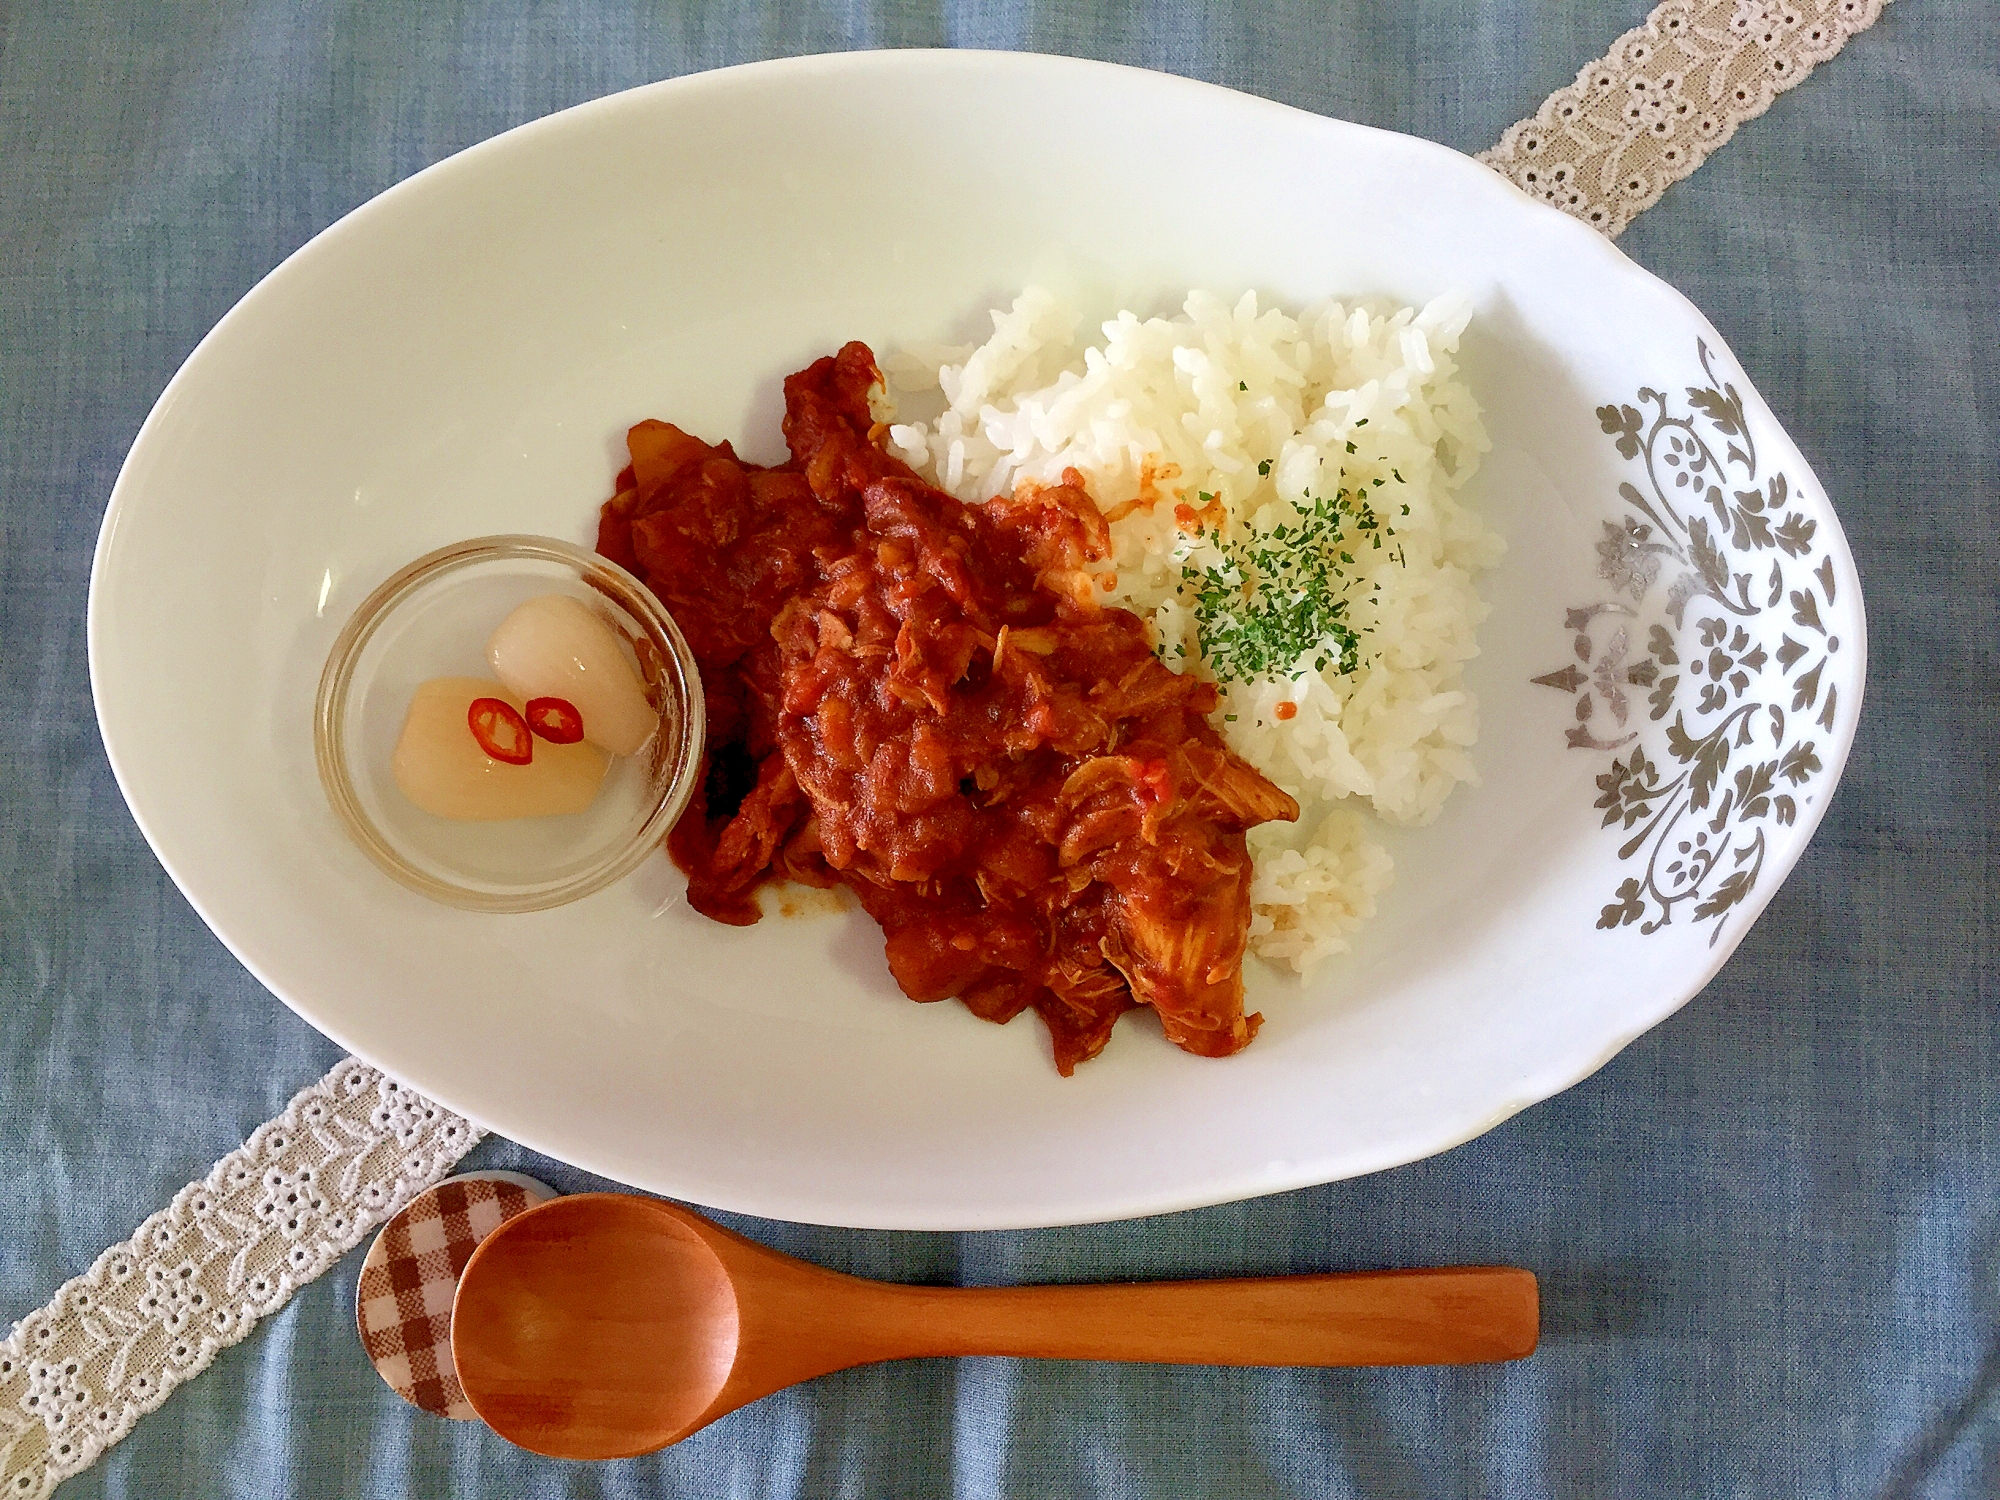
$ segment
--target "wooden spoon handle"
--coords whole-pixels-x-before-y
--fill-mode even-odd
[[[883,1287],[887,1295],[869,1311],[873,1334],[895,1352],[876,1356],[979,1355],[1251,1366],[1340,1366],[1466,1363],[1518,1359],[1535,1350],[1539,1329],[1538,1286],[1532,1272],[1506,1267],[1467,1267],[1211,1281],[977,1289]]]

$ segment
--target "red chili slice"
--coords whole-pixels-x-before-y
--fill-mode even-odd
[[[568,700],[558,697],[538,697],[527,701],[526,708],[527,723],[533,733],[555,744],[577,743],[584,735],[583,721],[579,709]]]
[[[521,714],[505,701],[489,697],[473,699],[468,708],[468,726],[483,751],[493,759],[511,765],[526,765],[531,762],[533,753],[531,732]]]

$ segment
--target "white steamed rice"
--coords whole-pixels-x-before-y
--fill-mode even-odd
[[[1200,656],[1195,617],[1181,591],[1181,568],[1221,562],[1213,531],[1185,529],[1174,508],[1218,497],[1225,538],[1293,519],[1311,500],[1343,488],[1368,490],[1393,533],[1382,548],[1358,550],[1343,582],[1361,642],[1359,669],[1347,675],[1305,660],[1289,674],[1224,684],[1215,725],[1237,751],[1301,802],[1300,822],[1254,829],[1251,951],[1303,973],[1348,946],[1347,935],[1373,914],[1393,864],[1373,834],[1372,817],[1409,825],[1433,820],[1456,784],[1478,780],[1468,752],[1478,732],[1478,708],[1462,679],[1485,610],[1474,581],[1504,550],[1500,538],[1457,498],[1489,443],[1454,358],[1471,306],[1462,296],[1443,296],[1423,308],[1323,302],[1293,317],[1247,293],[1233,303],[1197,290],[1174,319],[1120,313],[1082,344],[1079,315],[1046,290],[1031,287],[993,321],[994,335],[979,347],[910,348],[884,360],[892,449],[944,489],[974,502],[1027,482],[1054,483],[1075,467],[1112,521],[1116,585],[1104,596],[1149,620],[1168,663],[1214,676]],[[1275,716],[1281,701],[1297,705],[1293,718]]]

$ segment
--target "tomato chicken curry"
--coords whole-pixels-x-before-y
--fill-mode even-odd
[[[883,449],[867,400],[878,373],[869,348],[853,342],[785,381],[787,465],[762,469],[661,421],[641,422],[628,433],[630,460],[601,516],[598,550],[644,579],[675,616],[701,668],[709,725],[704,782],[668,841],[697,911],[725,924],[757,921],[756,889],[774,879],[848,888],[884,930],[889,970],[912,1000],[958,999],[978,1016],[1001,1023],[1032,1007],[1048,1028],[1062,1074],[1100,1051],[1123,1012],[1150,1005],[1174,1044],[1205,1057],[1231,1054],[1251,1041],[1262,1017],[1243,1013],[1242,965],[1250,912],[1249,827],[1298,816],[1296,802],[1226,747],[1206,718],[1218,704],[1214,685],[1163,666],[1135,614],[1100,603],[1091,565],[1109,554],[1106,522],[1078,479],[969,506],[931,486]]]

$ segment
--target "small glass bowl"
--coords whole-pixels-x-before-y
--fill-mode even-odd
[[[419,558],[382,584],[357,609],[332,648],[320,681],[315,712],[315,747],[320,778],[334,810],[351,837],[384,872],[411,889],[453,906],[495,913],[538,911],[576,900],[626,877],[659,845],[693,794],[706,722],[695,660],[675,622],[648,589],[618,565],[574,545],[542,536],[502,535],[459,542]],[[596,801],[582,814],[493,822],[460,822],[422,812],[405,798],[392,777],[392,757],[413,693],[427,679],[448,676],[491,677],[485,642],[515,606],[549,592],[578,597],[626,641],[660,718],[659,730],[637,755],[613,758]]]

